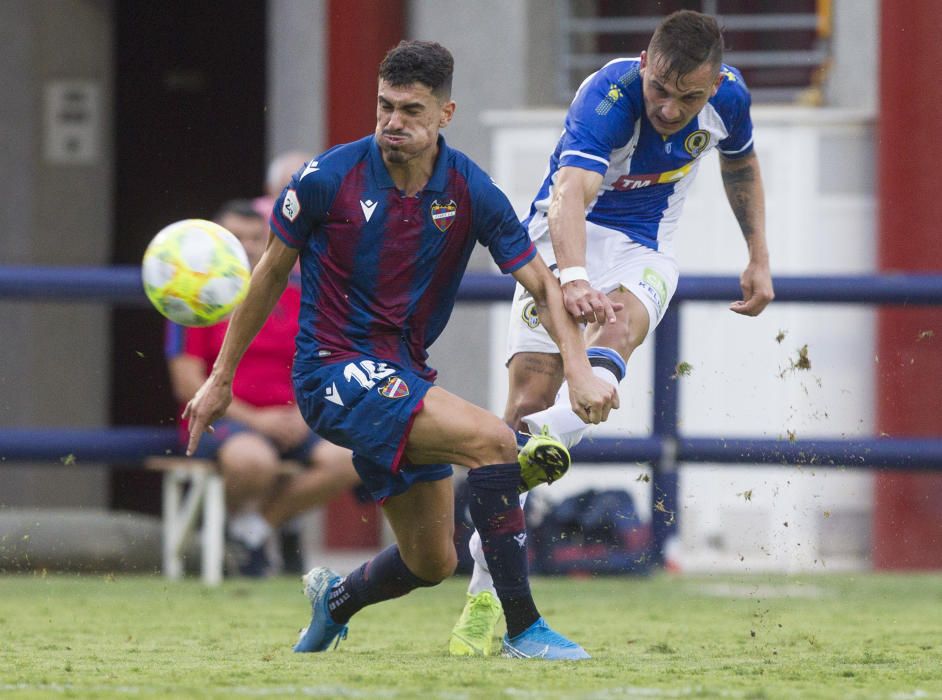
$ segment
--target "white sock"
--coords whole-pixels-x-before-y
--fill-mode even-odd
[[[256,511],[247,511],[230,518],[228,528],[231,536],[239,540],[252,550],[261,546],[271,537],[273,531],[271,525]]]
[[[475,529],[469,543],[469,550],[475,562],[467,594],[474,596],[484,591],[489,591],[496,599],[497,595],[484,555],[481,540],[477,531]],[[521,509],[527,501],[528,491],[519,496]]]
[[[581,440],[588,426],[580,417],[573,412],[569,399],[568,382],[564,382],[557,395],[553,406],[533,414],[523,417],[532,434],[539,434],[544,426],[548,426],[550,434],[561,441],[568,449],[578,444]],[[593,366],[592,370],[595,375],[617,388],[619,380],[608,367]]]
[[[497,594],[483,554],[480,537],[475,529],[472,535],[469,545],[469,549],[474,560],[474,565],[468,590],[468,594],[474,596],[484,591],[488,591],[496,598]]]

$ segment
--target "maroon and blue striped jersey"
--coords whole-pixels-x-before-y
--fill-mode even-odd
[[[435,168],[425,188],[415,196],[406,196],[393,182],[373,136],[335,147],[310,161],[296,173],[274,205],[270,228],[287,245],[300,250],[302,294],[296,363],[334,363],[366,355],[407,367],[432,380],[436,372],[427,366],[427,349],[444,329],[452,311],[460,281],[476,241],[486,246],[502,273],[515,271],[535,257],[535,249],[506,197],[483,170],[462,153],[449,147],[440,135]]]

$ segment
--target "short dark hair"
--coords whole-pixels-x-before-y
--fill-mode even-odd
[[[454,65],[452,54],[443,46],[435,42],[413,40],[409,41],[403,40],[386,54],[379,68],[379,77],[396,88],[418,82],[426,86],[440,99],[450,98]]]
[[[673,77],[679,80],[702,65],[707,63],[719,70],[723,60],[724,43],[721,30],[716,20],[711,16],[690,10],[681,10],[668,15],[656,29],[650,41],[648,49],[649,53],[655,54],[659,62],[667,71],[668,77]]]
[[[246,218],[261,219],[265,219],[254,207],[252,200],[248,199],[232,199],[225,202],[219,207],[214,216],[213,221],[217,223],[221,222],[223,218],[229,215],[233,215]]]

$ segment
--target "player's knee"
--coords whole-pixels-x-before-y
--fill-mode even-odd
[[[415,575],[432,585],[436,585],[440,583],[453,575],[457,567],[458,560],[457,555],[453,547],[449,550],[443,551],[438,556],[425,558],[419,567],[420,571],[414,571]]]
[[[517,452],[515,434],[503,421],[495,416],[489,416],[484,420],[478,421],[470,433],[471,437],[462,441],[460,451],[462,459],[459,463],[472,469],[491,464],[515,461]]]
[[[606,327],[589,336],[587,345],[594,346],[608,347],[615,351],[625,360],[643,343],[648,333],[648,320],[636,321],[629,319],[627,323],[621,324],[614,324],[614,327]]]
[[[457,554],[454,547],[453,540],[438,539],[434,542],[424,541],[413,549],[400,550],[405,564],[411,573],[429,585],[436,585],[453,575],[457,567]]]
[[[505,423],[496,418],[478,435],[482,443],[481,448],[478,453],[480,456],[478,466],[501,463],[516,462],[517,458],[517,448],[516,437],[513,430]]]

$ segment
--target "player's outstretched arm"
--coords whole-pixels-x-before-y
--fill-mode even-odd
[[[597,424],[606,420],[611,409],[619,407],[619,400],[616,388],[594,375],[588,360],[581,327],[563,306],[562,295],[559,284],[541,257],[537,255],[528,263],[512,273],[519,283],[532,295],[541,322],[559,348],[569,386],[570,400],[573,410],[584,422]]]
[[[565,309],[579,322],[614,323],[616,310],[608,296],[592,287],[585,273],[586,249],[585,210],[596,197],[603,181],[601,174],[575,167],[560,167],[555,180],[548,215],[548,224],[559,271]]]
[[[721,173],[727,198],[736,217],[748,248],[749,262],[741,276],[742,300],[732,302],[729,308],[739,314],[753,316],[759,315],[773,299],[774,295],[765,230],[765,207],[764,192],[758,159],[754,151],[742,158],[734,159],[720,158]]]
[[[296,407],[292,405],[268,407],[258,407],[234,397],[226,410],[225,415],[272,439],[281,448],[287,450],[299,444],[305,440],[310,430]],[[175,398],[184,405],[194,397],[207,378],[208,374],[205,360],[201,357],[183,353],[170,358],[168,362],[168,369]]]
[[[254,271],[246,298],[237,308],[229,324],[221,349],[209,376],[186,406],[182,417],[189,420],[189,438],[186,455],[193,454],[203,433],[211,428],[212,422],[223,416],[232,400],[232,381],[237,366],[245,351],[268,317],[284,290],[298,256],[298,251],[286,245],[272,233],[265,251]]]

